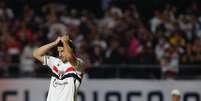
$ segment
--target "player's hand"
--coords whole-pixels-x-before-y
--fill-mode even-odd
[[[70,39],[68,35],[65,35],[61,37],[61,41],[66,42],[68,42]]]
[[[57,37],[56,41],[55,39],[55,44],[57,44],[61,41],[61,37],[59,37],[61,36]]]

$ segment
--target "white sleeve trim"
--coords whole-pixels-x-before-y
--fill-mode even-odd
[[[44,56],[43,59],[43,65],[47,65],[47,60],[48,56]]]

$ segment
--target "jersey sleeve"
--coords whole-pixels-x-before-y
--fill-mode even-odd
[[[51,56],[45,56],[44,55],[43,60],[44,58],[43,65],[47,65],[48,67],[52,69],[54,65],[55,61],[57,61],[55,57]]]

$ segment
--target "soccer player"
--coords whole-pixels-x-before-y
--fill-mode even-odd
[[[63,37],[59,37],[54,41],[38,48],[34,50],[33,54],[34,58],[38,60],[45,65],[46,65],[52,70],[53,74],[50,81],[49,90],[47,98],[47,101],[76,101],[76,98],[77,92],[81,82],[83,73],[83,61],[75,56],[75,50],[71,40],[70,41],[69,36],[61,36]],[[57,57],[49,56],[46,53],[55,46],[57,47],[58,55],[58,59]]]

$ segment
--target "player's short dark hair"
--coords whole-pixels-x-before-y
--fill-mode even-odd
[[[76,49],[75,46],[72,41],[69,40],[68,43],[69,47],[73,50],[74,53],[76,53]],[[63,47],[63,43],[60,41],[57,46],[58,47]]]

